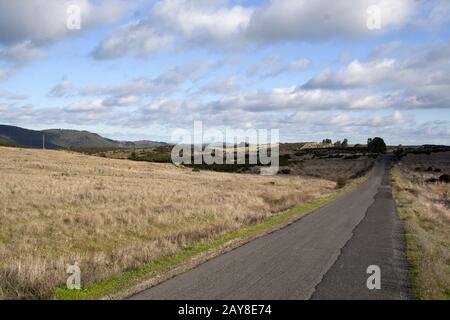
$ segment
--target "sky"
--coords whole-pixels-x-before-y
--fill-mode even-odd
[[[350,143],[363,143],[370,137],[381,136],[390,144],[450,144],[450,0],[267,0],[263,1],[191,0],[165,0],[153,1],[131,0],[0,0],[0,124],[15,125],[33,129],[63,128],[92,131],[113,139],[171,141],[174,130],[180,128],[192,130],[195,121],[203,121],[204,128],[225,129],[279,129],[281,141],[292,142],[348,139]]]

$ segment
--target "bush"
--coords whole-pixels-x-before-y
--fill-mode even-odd
[[[337,180],[336,185],[336,189],[340,189],[344,187],[346,185],[347,181],[347,179],[342,177],[339,177]]]
[[[281,172],[283,174],[290,174],[291,172],[291,170],[287,168],[288,169],[282,169]]]
[[[440,176],[439,179],[440,182],[449,183],[450,181],[450,176],[446,174],[444,174]]]

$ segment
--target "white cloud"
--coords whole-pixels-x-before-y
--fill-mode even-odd
[[[0,59],[11,63],[15,65],[22,65],[26,63],[30,62],[38,58],[42,55],[42,50],[36,47],[28,40],[21,42],[8,47],[0,48]]]
[[[102,103],[106,106],[135,106],[141,103],[141,98],[138,96],[132,95],[128,95],[130,96],[112,97],[107,99]]]
[[[0,98],[6,99],[9,100],[26,100],[27,98],[27,96],[21,94],[17,94],[5,91],[0,91]]]
[[[136,22],[132,22],[120,29],[119,31],[103,41],[95,51],[94,56],[98,59],[108,59],[117,58],[123,55],[125,52],[130,55],[138,57],[145,57],[157,51],[162,48],[168,47],[173,42],[173,36],[169,35],[160,34],[159,31],[141,21]]]
[[[73,88],[74,90],[73,84],[70,80],[66,79],[63,79],[56,85],[52,88],[48,94],[51,97],[59,98],[69,96],[72,92],[73,94]]]
[[[342,89],[345,88],[350,88],[366,86],[380,83],[389,79],[393,76],[397,67],[395,59],[384,59],[379,61],[365,62],[361,62],[357,60],[351,62],[345,69],[334,72],[328,69],[323,71],[309,81],[304,87],[305,88]]]
[[[403,105],[402,97],[395,95],[364,91],[357,92],[341,90],[306,89],[295,87],[278,88],[267,91],[259,91],[251,93],[239,93],[228,95],[219,100],[208,103],[209,107],[218,110],[234,110],[239,109],[251,112],[283,112],[293,110],[365,110],[391,108],[397,104]]]
[[[337,0],[333,1],[323,0],[308,1],[304,0],[273,0],[254,6],[231,5],[229,1],[219,0],[210,1],[178,0],[159,0],[152,8],[147,17],[130,23],[108,37],[99,45],[93,54],[100,59],[116,58],[127,55],[142,57],[151,54],[160,49],[172,46],[178,47],[205,46],[211,50],[234,49],[242,49],[254,44],[272,44],[284,41],[324,41],[332,39],[358,39],[380,35],[405,27],[417,21],[423,3],[412,0],[377,0],[363,0],[357,1]],[[382,30],[368,30],[367,25],[367,7],[377,5],[381,9]]]
[[[208,92],[216,94],[230,94],[239,90],[238,79],[235,75],[230,77],[224,78],[211,81],[201,88],[202,93],[203,92]]]
[[[67,8],[71,5],[77,5],[81,10],[82,30],[98,24],[110,23],[116,21],[131,9],[135,1],[105,0],[96,1],[88,0],[22,0],[18,1],[0,0],[0,43],[7,44],[16,44],[25,41],[30,41],[34,44],[38,45],[58,41],[75,33],[67,28]]]
[[[311,62],[307,59],[299,59],[288,62],[283,62],[280,57],[276,56],[269,56],[256,63],[247,70],[247,77],[253,77],[259,74],[262,78],[270,77],[274,77],[278,75],[286,72],[295,71],[299,71],[307,69],[311,66]]]
[[[317,112],[311,111],[300,111],[283,119],[283,122],[295,124],[306,124],[316,126],[335,128],[350,127],[364,127],[368,128],[373,127],[383,128],[392,127],[396,127],[400,125],[409,125],[413,124],[413,119],[402,115],[398,110],[388,115],[378,115],[366,116],[368,115],[353,116],[347,113],[339,112],[329,112],[321,111]]]
[[[95,99],[97,100],[85,101],[81,101],[73,103],[64,108],[66,109],[65,110],[69,112],[102,112],[107,110],[107,109],[104,105],[102,100],[100,99]]]
[[[384,58],[377,60],[372,60],[373,56],[369,54],[369,61],[365,62],[354,60],[345,67],[337,70],[326,69],[309,80],[302,88],[306,90],[318,89],[339,91],[340,90],[369,92],[367,97],[352,104],[353,107],[364,108],[369,106],[388,107],[393,103],[398,103],[400,108],[421,109],[439,108],[443,109],[450,108],[450,99],[448,95],[450,88],[450,57],[450,43],[430,44],[419,48],[404,46],[400,49],[395,49],[397,58]],[[384,92],[383,97],[380,96],[377,92]]]
[[[144,98],[158,98],[162,96],[169,96],[177,92],[184,83],[194,83],[203,77],[205,73],[212,66],[207,62],[192,62],[186,64],[174,67],[167,70],[154,78],[149,78],[145,77],[134,79],[118,85],[106,87],[99,87],[95,85],[88,86],[80,90],[80,95],[89,96],[108,96],[104,104],[113,105],[134,105],[140,102]]]
[[[348,1],[344,0],[334,1],[321,0],[317,1],[299,0],[295,1],[287,0],[273,0],[257,10],[252,17],[248,32],[251,37],[257,39],[261,42],[276,42],[284,40],[304,41],[309,40],[328,40],[334,38],[361,38],[386,33],[396,28],[400,28],[406,25],[417,9],[417,2],[413,0],[402,0],[392,1],[386,0],[376,1],[370,0]],[[376,5],[381,9],[382,27],[380,31],[375,31],[367,29],[367,7]]]
[[[12,71],[7,69],[4,69],[0,68],[0,82],[1,82],[7,79],[12,73]]]
[[[6,69],[0,69],[0,81],[7,79],[19,68],[25,64],[34,61],[43,55],[44,47],[70,36],[75,36],[95,25],[115,22],[137,5],[137,0],[130,1],[118,0],[100,0],[96,1],[90,0],[22,0],[18,1],[0,0],[0,60],[8,65]],[[67,9],[71,4],[79,7],[81,11],[81,30],[68,30],[67,25],[68,14]]]

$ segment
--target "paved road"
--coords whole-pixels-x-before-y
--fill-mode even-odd
[[[402,229],[397,217],[391,194],[389,170],[391,158],[387,155],[375,169],[373,175],[356,190],[321,208],[288,227],[255,240],[245,245],[211,260],[190,271],[175,277],[159,285],[135,295],[130,299],[337,299],[405,299],[409,298],[407,264],[405,259]],[[366,283],[369,276],[366,272],[368,265],[378,265],[381,269],[381,290],[368,290]]]

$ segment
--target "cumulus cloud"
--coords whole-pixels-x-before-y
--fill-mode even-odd
[[[424,3],[413,0],[379,1],[367,0],[354,1],[340,0],[333,1],[323,0],[310,1],[304,0],[272,0],[254,6],[231,5],[229,1],[219,0],[210,1],[178,0],[159,0],[152,8],[148,16],[140,20],[134,21],[116,31],[103,41],[94,52],[94,56],[100,59],[118,58],[127,55],[143,57],[170,46],[206,46],[213,50],[226,48],[241,49],[250,45],[269,44],[290,41],[300,42],[309,41],[324,41],[332,39],[358,39],[385,34],[409,26],[413,22],[417,23]],[[367,8],[374,5],[380,8],[382,25],[380,30],[370,30],[367,26]],[[429,16],[436,15],[436,11],[426,11]]]
[[[0,70],[0,81],[7,79],[14,74],[16,70],[24,65],[37,59],[43,55],[46,46],[70,36],[77,35],[93,26],[117,21],[121,17],[135,7],[137,1],[111,0],[101,0],[97,1],[89,0],[24,0],[18,1],[0,0],[0,62],[7,64],[6,68]],[[81,30],[70,30],[67,26],[68,15],[67,8],[74,5],[81,9]]]
[[[301,87],[306,90],[332,90],[381,92],[392,101],[399,104],[403,108],[417,109],[450,108],[450,99],[448,95],[450,88],[450,78],[449,74],[450,66],[450,43],[442,43],[416,48],[404,46],[398,52],[398,58],[388,58],[374,59],[371,54],[368,61],[362,61],[356,60],[352,61],[346,66],[337,70],[324,69]],[[376,96],[369,95],[358,103],[361,107],[369,105],[384,105],[383,101]]]
[[[8,45],[29,41],[34,44],[39,45],[58,41],[73,34],[74,30],[67,29],[67,20],[68,16],[67,9],[70,5],[77,5],[81,10],[82,29],[98,24],[109,23],[116,21],[132,8],[130,1],[110,0],[102,0],[98,1],[86,0],[24,0],[18,1],[0,0],[0,43]]]
[[[386,81],[393,75],[396,68],[396,61],[393,59],[384,59],[380,61],[362,62],[356,60],[351,62],[345,69],[334,72],[328,69],[323,71],[313,78],[308,83],[304,84],[304,88],[311,89],[319,88],[328,89],[338,89],[359,87],[371,85]]]
[[[9,65],[4,69],[0,69],[0,81],[7,79],[19,68],[25,64],[34,61],[43,55],[44,47],[70,36],[76,35],[93,26],[116,21],[136,5],[136,1],[106,0],[95,1],[91,0],[24,0],[18,1],[0,0],[0,60]],[[67,9],[72,5],[78,6],[81,11],[81,30],[70,30],[67,26],[68,14]]]
[[[235,37],[240,37],[241,30],[246,30],[252,10],[239,6],[235,6],[231,8],[223,7],[225,1],[171,0],[164,0],[156,3],[147,18],[129,23],[103,41],[94,52],[94,56],[100,59],[116,58],[125,55],[130,55],[140,57],[146,56],[160,49],[172,45],[175,41],[180,41],[179,36],[192,43],[216,43],[222,45],[226,43],[232,44]]]

